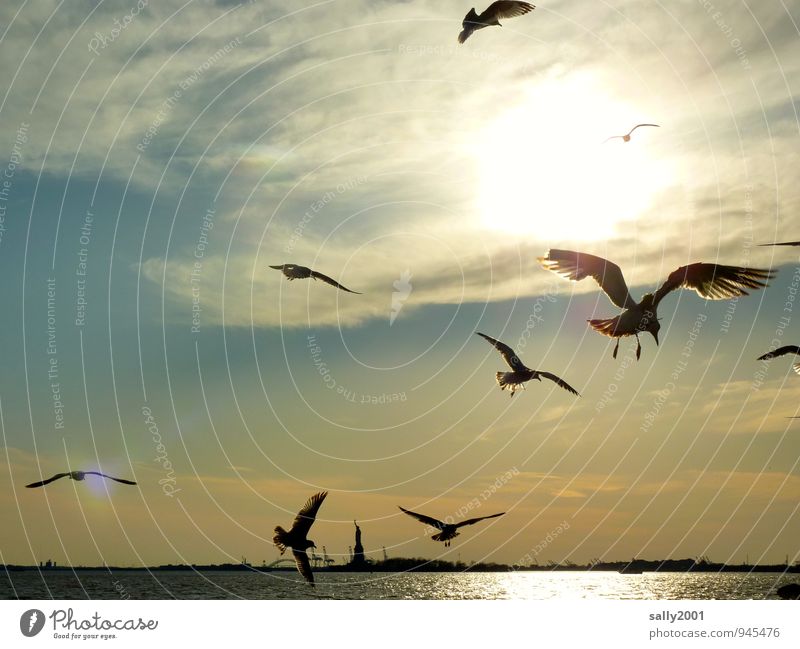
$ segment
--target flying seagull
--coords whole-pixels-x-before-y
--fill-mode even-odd
[[[758,245],[762,247],[767,246],[800,246],[800,241],[796,242],[777,242],[765,244],[760,244]]]
[[[613,139],[621,139],[625,142],[629,142],[631,139],[631,135],[637,128],[646,126],[649,127],[660,127],[659,125],[647,123],[635,125],[627,134],[621,135],[616,135],[608,138],[603,142],[605,143]]]
[[[285,264],[281,265],[270,265],[269,267],[277,270],[281,270],[284,275],[291,281],[295,279],[301,279],[312,278],[315,280],[319,279],[337,288],[350,293],[361,294],[345,287],[329,277],[323,274],[306,267],[293,264]]]
[[[496,380],[502,391],[508,388],[512,398],[518,389],[524,389],[524,383],[533,379],[541,380],[542,376],[554,382],[562,388],[580,397],[578,392],[564,381],[553,374],[547,372],[530,369],[523,364],[512,348],[505,344],[480,332],[475,332],[486,340],[498,350],[513,372],[496,372]]]
[[[460,534],[457,530],[461,527],[474,524],[483,520],[498,517],[504,514],[504,512],[482,517],[469,519],[453,524],[448,524],[431,517],[413,512],[405,509],[402,507],[398,507],[401,511],[425,524],[429,525],[439,530],[441,532],[432,536],[432,540],[444,542],[445,547],[449,547],[451,540]]]
[[[768,360],[788,354],[800,355],[800,347],[790,345],[788,346],[780,347],[757,358],[757,360]],[[793,370],[798,374],[800,374],[800,361],[793,363]]]
[[[767,286],[767,281],[774,276],[775,271],[704,263],[695,263],[680,267],[671,273],[655,294],[646,293],[638,303],[632,298],[619,266],[607,260],[593,255],[566,250],[551,249],[546,257],[538,258],[544,268],[575,282],[592,276],[615,305],[624,310],[619,316],[608,319],[593,319],[588,321],[594,330],[618,340],[612,355],[616,358],[620,338],[634,335],[637,339],[637,361],[640,357],[641,349],[638,334],[650,332],[657,344],[660,327],[657,310],[660,301],[673,290],[681,288],[692,289],[705,299],[720,300],[749,295],[745,289],[759,289]]]
[[[56,474],[48,479],[26,485],[26,488],[37,488],[48,484],[56,480],[66,477],[76,481],[83,481],[87,475],[95,475],[116,481],[123,484],[132,485],[136,485],[136,482],[113,477],[96,471],[74,471],[72,472],[65,472]]]
[[[479,16],[473,8],[469,11],[462,22],[463,31],[458,35],[458,42],[463,44],[474,31],[490,26],[501,26],[500,19],[510,18],[520,16],[526,14],[535,9],[535,6],[527,2],[511,1],[495,1],[483,12]]]
[[[288,532],[279,526],[275,527],[273,541],[283,555],[287,547],[291,549],[299,572],[313,588],[314,580],[306,550],[310,548],[316,548],[314,542],[307,539],[307,535],[314,522],[318,511],[328,492],[320,492],[309,498],[294,520],[292,527]]]

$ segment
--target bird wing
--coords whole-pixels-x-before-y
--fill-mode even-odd
[[[611,140],[616,139],[624,139],[624,136],[618,135],[614,135],[616,136],[611,136],[602,142],[605,143]]]
[[[778,357],[788,354],[800,354],[800,347],[796,346],[789,345],[789,346],[780,347],[757,358],[757,360],[767,360]]]
[[[428,516],[416,513],[399,506],[399,509],[408,515],[412,517],[425,524],[429,525],[443,531],[445,525],[443,522]]]
[[[302,551],[294,549],[292,549],[293,555],[296,562],[297,569],[310,585],[314,587],[314,579],[309,560],[305,550]]]
[[[620,267],[614,263],[593,255],[566,250],[550,249],[546,257],[540,257],[538,260],[542,267],[570,280],[579,281],[587,277],[593,277],[615,305],[624,309],[634,307],[636,303],[631,296]]]
[[[46,485],[56,480],[70,475],[70,473],[66,472],[64,473],[59,473],[48,479],[41,481],[28,484],[25,488],[34,488]]]
[[[648,126],[651,127],[660,127],[659,125],[655,124],[645,123],[641,123],[643,124],[638,124],[635,126],[629,131],[628,135],[632,134],[634,131],[640,127]]]
[[[538,374],[554,382],[559,386],[564,389],[578,396],[581,396],[576,390],[564,381],[555,375],[548,372],[537,371],[537,375]]]
[[[488,6],[486,10],[481,14],[479,18],[481,22],[491,19],[500,19],[516,17],[528,13],[536,7],[528,2],[512,1],[500,1],[494,2]]]
[[[483,520],[498,517],[504,514],[506,512],[501,512],[503,513],[499,513],[487,516],[469,519],[460,522],[455,525],[456,528],[458,528],[469,525],[472,525]]]
[[[321,280],[333,286],[350,293],[357,294],[362,294],[349,289],[340,284],[331,278],[321,273],[311,270],[311,277]]]
[[[327,495],[327,491],[316,494],[307,500],[307,501],[295,518],[289,534],[295,535],[300,534],[301,538],[305,538],[314,522],[318,511],[320,507]]]
[[[671,274],[663,285],[659,288],[654,297],[655,307],[668,294],[672,291],[679,288],[693,289],[699,295],[705,299],[712,300],[721,300],[748,295],[747,289],[757,289],[767,287],[767,281],[774,276],[774,271],[762,269],[748,268],[705,263],[694,263],[679,268]]]
[[[765,244],[758,244],[761,246],[800,246],[800,241],[796,242],[777,242]]]
[[[120,483],[131,485],[136,485],[136,482],[118,478],[104,474],[99,472],[92,471],[88,471],[84,473],[87,475],[97,475],[109,479],[116,481]]]
[[[761,356],[756,360],[767,360],[788,354],[800,355],[800,347],[791,345],[782,347]],[[800,374],[800,362],[795,362],[792,367],[796,374]]]
[[[520,360],[512,348],[505,344],[480,332],[475,332],[480,336],[484,338],[498,350],[505,361],[514,371],[523,371],[528,369]]]

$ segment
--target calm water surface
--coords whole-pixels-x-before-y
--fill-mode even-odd
[[[800,581],[800,576],[777,573],[726,574],[646,573],[638,575],[598,572],[425,573],[316,573],[317,589],[312,589],[300,581],[297,573],[278,571],[269,573],[164,571],[150,573],[143,571],[118,571],[113,573],[100,570],[75,572],[39,572],[33,571],[0,573],[0,599],[237,599],[549,599],[554,598],[595,599],[777,599],[775,588],[787,583]]]

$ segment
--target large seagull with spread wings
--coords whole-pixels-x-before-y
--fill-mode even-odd
[[[120,483],[130,485],[136,485],[136,482],[124,479],[114,477],[95,471],[73,471],[71,472],[65,472],[56,474],[50,478],[46,479],[26,485],[26,488],[37,488],[48,484],[56,480],[66,477],[76,481],[83,481],[87,475],[94,475],[113,480]]]
[[[580,396],[576,390],[557,376],[548,372],[530,369],[523,364],[513,349],[505,344],[480,332],[475,333],[486,340],[495,347],[512,370],[511,372],[496,372],[496,380],[502,391],[508,389],[512,398],[518,389],[524,389],[525,382],[535,379],[541,381],[542,376],[554,382],[559,386],[575,395]]]
[[[631,296],[620,267],[612,262],[593,255],[566,250],[551,249],[545,257],[538,258],[544,268],[573,281],[579,281],[587,277],[593,277],[615,305],[624,310],[619,316],[607,319],[593,319],[588,322],[594,330],[618,340],[612,355],[616,358],[620,338],[627,336],[637,336],[636,357],[640,358],[641,346],[638,337],[639,333],[650,332],[658,345],[659,320],[657,316],[657,308],[662,299],[671,292],[681,288],[692,289],[703,298],[709,300],[722,300],[748,295],[747,289],[759,289],[767,286],[767,281],[774,276],[774,271],[706,263],[695,263],[680,267],[671,273],[655,294],[646,293],[638,304]]]
[[[295,518],[291,529],[287,531],[279,526],[275,527],[273,541],[283,555],[287,547],[291,549],[299,572],[313,588],[314,579],[306,549],[316,547],[315,543],[306,537],[315,520],[318,511],[328,492],[320,492],[309,498]]]
[[[474,8],[469,11],[462,22],[462,31],[458,37],[458,42],[462,44],[471,36],[474,31],[491,26],[502,26],[499,20],[524,15],[535,9],[535,6],[527,2],[513,1],[497,1],[490,4],[488,8],[478,15]]]
[[[315,280],[320,280],[343,291],[355,294],[361,294],[345,287],[330,277],[306,267],[294,264],[283,264],[281,265],[270,265],[269,267],[273,269],[280,270],[283,274],[290,281],[297,279],[302,279],[311,278]]]
[[[432,536],[432,540],[444,542],[446,547],[450,545],[451,540],[460,534],[457,530],[461,527],[474,524],[480,521],[501,516],[504,512],[482,517],[474,518],[465,520],[458,523],[449,524],[428,516],[421,514],[399,507],[401,511],[423,523],[440,530],[440,532]]]

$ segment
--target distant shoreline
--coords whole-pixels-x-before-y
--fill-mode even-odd
[[[571,564],[559,564],[520,566],[513,566],[505,564],[485,563],[468,564],[418,558],[397,558],[376,562],[314,567],[315,572],[383,572],[388,573],[417,572],[618,572],[629,574],[649,572],[740,573],[800,573],[800,565],[773,564],[769,565],[734,564],[722,564],[691,559],[675,560],[639,560],[611,562],[599,562],[585,565]],[[126,571],[159,572],[193,571],[202,572],[224,571],[253,572],[294,571],[294,565],[253,565],[245,563],[224,563],[220,564],[167,564],[155,566],[48,566],[0,564],[0,569],[6,572],[38,571],[48,573],[90,571],[122,572]]]

